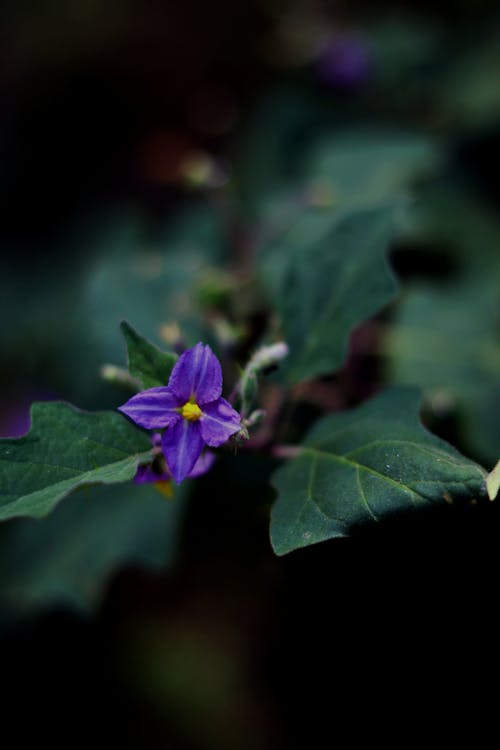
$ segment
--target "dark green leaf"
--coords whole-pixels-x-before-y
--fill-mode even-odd
[[[483,35],[480,46],[475,41],[459,48],[458,55],[456,52],[448,65],[443,68],[435,83],[439,98],[439,104],[453,124],[465,129],[478,129],[481,133],[488,127],[496,127],[500,113],[500,93],[498,82],[500,71],[500,33],[493,27],[487,35]]]
[[[120,326],[126,342],[128,357],[128,368],[131,375],[138,380],[144,389],[160,386],[165,386],[168,382],[171,371],[177,359],[176,354],[163,352],[153,344],[138,334],[136,330],[124,320]]]
[[[16,519],[0,526],[0,576],[2,583],[0,606],[3,611],[2,619],[21,617],[51,606],[64,604],[87,611],[97,604],[113,572],[122,564],[135,564],[158,567],[167,565],[173,560],[176,549],[176,538],[184,506],[185,485],[176,489],[174,502],[167,502],[150,486],[126,485],[90,488],[82,491],[57,507],[51,515],[42,522],[35,519]]]
[[[400,132],[388,132],[372,130],[345,131],[322,139],[307,153],[303,168],[308,178],[312,178],[325,193],[325,199],[330,194],[332,207],[336,209],[379,205],[383,201],[398,195],[418,179],[435,171],[440,163],[441,156],[436,144],[422,135]]]
[[[487,266],[490,280],[471,275],[450,286],[428,285],[415,286],[407,291],[397,308],[393,323],[387,330],[383,345],[387,360],[388,374],[392,382],[417,385],[423,388],[430,404],[437,414],[446,411],[456,413],[469,450],[486,462],[493,464],[498,458],[500,434],[498,415],[500,407],[500,350],[498,344],[498,297],[493,266]]]
[[[0,520],[21,516],[41,517],[50,512],[58,501],[80,487],[93,484],[110,484],[132,480],[140,460],[147,460],[151,446],[148,435],[135,427],[118,413],[110,412],[86,413],[68,404],[51,402],[34,404],[32,410],[32,428],[28,435],[17,439],[0,439]]]
[[[480,466],[465,458],[450,445],[425,430],[418,420],[419,396],[417,390],[401,388],[389,390],[354,410],[325,417],[319,421],[300,447],[300,456],[292,459],[274,474],[273,484],[279,494],[271,520],[271,539],[276,554],[284,554],[298,548],[328,539],[347,535],[354,527],[367,522],[378,521],[397,512],[412,510],[451,500],[470,500],[484,494],[486,473]]]
[[[336,370],[341,367],[346,354],[348,338],[354,327],[372,316],[396,295],[397,285],[388,264],[386,256],[393,229],[394,208],[382,207],[365,210],[358,210],[342,215],[323,210],[308,211],[297,218],[289,228],[264,249],[261,268],[263,280],[269,290],[270,298],[279,314],[284,337],[290,348],[290,355],[284,362],[285,376],[292,383]]]
[[[500,277],[498,248],[500,243],[500,222],[492,209],[480,201],[477,194],[451,184],[429,186],[420,190],[415,201],[404,214],[404,220],[399,227],[399,239],[411,248],[421,247],[427,251],[437,249],[449,259],[458,272],[483,274],[486,281],[490,279],[493,268],[496,278]]]

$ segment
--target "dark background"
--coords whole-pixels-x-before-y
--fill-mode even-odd
[[[497,508],[453,509],[391,523],[348,539],[326,543],[277,559],[269,546],[267,505],[273,498],[266,479],[273,463],[254,473],[252,456],[241,456],[232,463],[229,458],[197,484],[183,523],[180,558],[170,573],[149,573],[131,566],[116,573],[95,616],[84,617],[60,607],[5,628],[1,640],[3,731],[17,745],[50,743],[55,746],[128,745],[149,748],[303,748],[348,741],[447,742],[494,732],[497,625]],[[359,102],[355,91],[322,83],[312,64],[298,60],[287,19],[292,11],[354,30],[402,16],[416,27],[446,29],[446,44],[426,75],[445,67],[449,58],[481,47],[500,21],[494,2],[403,3],[179,2],[3,2],[1,8],[0,137],[0,237],[4,279],[15,279],[24,313],[4,313],[2,324],[15,338],[19,318],[38,315],[29,306],[32,286],[37,286],[36,303],[44,305],[44,282],[65,284],[66,273],[77,276],[86,259],[69,238],[109,210],[139,211],[152,236],[184,206],[197,198],[178,181],[178,163],[195,148],[211,154],[224,165],[240,153],[244,130],[264,94],[292,85],[310,91],[319,101],[330,97],[332,106],[385,111],[385,119],[419,125],[438,110],[424,84],[406,108],[397,101],[416,81],[394,80],[394,94]],[[470,180],[491,210],[498,211],[499,120],[493,115],[477,128],[462,127],[459,115],[446,117],[441,132],[452,141],[456,178]],[[75,389],[53,374],[50,363],[15,347],[4,350],[2,373],[4,433],[14,398],[22,411],[32,398],[71,397]],[[453,269],[418,250],[393,259],[402,276],[447,277]],[[352,366],[359,375],[346,400],[359,401],[380,376],[377,361],[360,354]],[[438,424],[439,432],[459,446],[454,420]]]

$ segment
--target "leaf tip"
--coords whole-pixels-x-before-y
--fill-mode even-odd
[[[491,472],[487,475],[486,480],[486,488],[489,499],[492,501],[496,499],[498,492],[500,488],[500,459]]]

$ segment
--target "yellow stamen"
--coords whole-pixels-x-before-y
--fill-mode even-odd
[[[189,421],[196,421],[202,416],[202,412],[199,406],[195,403],[188,401],[182,407],[180,411],[182,417]]]
[[[167,499],[172,500],[174,495],[171,480],[161,480],[154,483],[155,489]]]

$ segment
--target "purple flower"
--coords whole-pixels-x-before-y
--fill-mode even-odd
[[[317,72],[326,84],[346,90],[356,88],[366,82],[370,75],[372,67],[372,59],[370,51],[364,39],[354,34],[347,33],[329,38],[320,51],[317,61]]]
[[[220,364],[208,345],[198,344],[182,354],[173,369],[167,386],[151,388],[134,396],[119,409],[141,427],[155,430],[167,428],[162,437],[162,450],[175,482],[180,483],[193,471],[205,445],[216,447],[224,443],[241,428],[240,416],[222,396],[222,373]]]
[[[138,467],[134,480],[135,484],[154,483],[169,483],[172,479],[172,475],[162,453],[162,435],[156,432],[152,437],[153,451],[154,458],[151,464],[141,465]],[[188,473],[188,478],[195,478],[201,476],[209,471],[215,460],[215,454],[209,451],[205,451],[198,458],[192,470]]]

